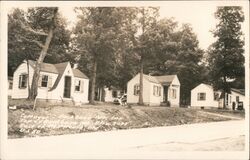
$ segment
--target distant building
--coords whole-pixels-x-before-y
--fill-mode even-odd
[[[71,101],[78,104],[84,103],[88,103],[88,97],[89,81],[88,77],[77,68],[72,68],[69,62],[63,62],[65,63],[52,64],[46,63],[42,63],[38,85],[38,92],[37,99],[49,101],[54,102],[63,101]],[[28,85],[31,87],[35,65],[35,61],[28,60],[28,66],[27,61],[23,61],[23,63],[18,66],[14,73],[13,80],[13,87],[12,98],[17,99],[28,98]],[[29,69],[29,74],[28,72]]]
[[[215,91],[211,85],[201,83],[201,84],[191,90],[191,107],[196,108],[204,107],[205,108],[222,108],[223,106],[224,97],[223,99],[221,93],[223,92],[219,91]],[[241,107],[244,107],[245,103],[245,96],[244,89],[239,89],[231,88],[231,93],[228,94],[228,93],[225,94],[226,98],[225,99],[226,108],[231,109],[235,108],[236,109],[241,109]]]
[[[243,89],[239,89],[231,88],[231,92],[230,94],[226,94],[226,107],[230,109],[234,108],[232,107],[235,106],[235,109],[240,109],[242,106],[244,109],[245,105],[245,90]],[[222,100],[224,99],[222,99],[220,104],[222,104],[222,105],[219,106],[221,107],[223,106]]]
[[[173,75],[155,76],[145,75],[144,73],[143,78],[143,98],[144,104],[152,106],[158,106],[162,104],[165,104],[170,103],[171,106],[178,106],[179,108],[180,98],[180,83],[178,79],[177,75]],[[138,74],[128,82],[127,87],[127,103],[133,104],[137,104],[139,101],[139,95],[140,87],[139,82],[140,74]]]
[[[124,91],[118,88],[112,86],[108,87],[104,86],[106,87],[102,87],[98,88],[98,86],[95,90],[95,95],[94,99],[95,101],[108,102],[114,102],[115,99],[123,95],[124,93]]]
[[[210,85],[201,83],[201,84],[196,87],[195,88],[191,90],[191,107],[204,107],[208,108],[213,107],[218,108],[219,106],[219,97],[221,93],[219,92],[215,92],[212,86]]]
[[[114,102],[114,100],[118,97],[119,97],[123,94],[122,90],[119,89],[115,87],[108,87],[104,88],[105,93],[104,97],[104,101],[107,102]]]

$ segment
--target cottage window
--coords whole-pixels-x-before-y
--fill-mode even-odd
[[[42,75],[41,87],[47,87],[48,85],[48,75]]]
[[[112,91],[112,96],[113,98],[117,98],[117,91]]]
[[[161,87],[159,86],[154,85],[153,88],[153,95],[156,96],[161,96]]]
[[[219,97],[219,93],[215,92],[214,95],[214,100],[218,101],[220,96]]]
[[[19,77],[19,88],[23,89],[27,87],[27,81],[28,75],[26,74],[21,74]]]
[[[198,101],[202,101],[206,100],[206,93],[198,93]]]
[[[81,81],[76,79],[75,82],[75,91],[79,92],[80,90],[81,85]]]
[[[137,85],[134,85],[134,95],[139,95],[140,89],[140,88],[139,84],[135,84]]]
[[[236,96],[236,102],[239,102],[239,96]]]
[[[177,96],[176,91],[177,93],[176,89],[171,89],[171,95],[172,99],[176,99],[176,94]]]

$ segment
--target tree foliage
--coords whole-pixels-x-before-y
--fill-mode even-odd
[[[146,37],[146,32],[147,32],[155,25],[157,21],[157,17],[159,16],[159,8],[153,7],[141,7],[137,9],[137,17],[138,29],[141,33],[137,38],[137,42],[135,48],[135,50],[139,58],[140,70],[139,87],[140,85],[139,96],[139,100],[138,104],[141,105],[143,105],[144,104],[143,99],[143,82],[144,66],[147,61],[147,60],[152,59],[154,54],[153,54],[152,50],[149,46],[148,41],[149,43],[149,37]]]
[[[115,85],[121,85],[116,82],[125,77],[119,76],[122,74],[118,71],[122,71],[125,64],[120,61],[124,58],[125,54],[129,54],[130,47],[134,37],[135,28],[133,27],[134,9],[132,8],[106,7],[88,7],[84,8],[83,7],[79,8],[76,8],[78,15],[79,20],[74,30],[75,38],[74,42],[75,46],[75,52],[82,56],[81,57],[80,62],[85,62],[80,64],[83,69],[85,68],[86,72],[91,78],[91,90],[90,103],[94,103],[94,93],[96,86],[101,87]]]
[[[13,77],[13,73],[19,64],[25,59],[29,59],[34,60],[38,59],[41,50],[42,42],[45,42],[46,37],[46,33],[51,22],[49,21],[51,17],[52,12],[51,11],[52,8],[40,7],[38,8],[30,8],[26,11],[16,8],[13,9],[8,15],[8,75]],[[58,13],[55,25],[54,35],[51,41],[47,56],[45,57],[45,61],[49,63],[58,63],[64,61],[72,60],[73,57],[69,54],[68,50],[70,49],[70,31],[66,27],[66,20]]]
[[[189,24],[183,24],[181,28],[178,27],[178,23],[172,18],[166,19],[159,20],[155,26],[150,30],[146,33],[148,41],[147,47],[153,51],[155,58],[149,61],[149,62],[145,67],[145,72],[154,75],[166,75],[177,74],[181,84],[181,103],[185,105],[189,104],[190,100],[190,92],[193,88],[204,80],[205,74],[205,67],[202,62],[203,56],[203,50],[199,49],[199,44],[196,36]]]
[[[241,79],[244,75],[244,58],[243,54],[245,49],[243,48],[244,44],[243,35],[241,29],[241,25],[244,20],[244,15],[241,7],[237,6],[226,6],[224,7],[218,7],[217,12],[216,10],[215,16],[218,20],[218,25],[217,23],[216,28],[213,32],[214,36],[218,39],[210,47],[209,52],[209,56],[208,58],[210,70],[210,75],[212,82],[217,89],[223,90],[223,96],[225,99],[225,93],[230,93],[230,89],[233,84],[228,80]],[[225,102],[224,105],[225,108]]]

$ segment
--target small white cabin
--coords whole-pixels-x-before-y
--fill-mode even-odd
[[[162,104],[167,104],[167,102],[169,102],[171,106],[178,106],[179,108],[180,96],[180,83],[177,76],[177,75],[154,76],[153,76],[143,74],[143,98],[144,104],[152,106],[158,106]],[[138,74],[128,82],[127,87],[127,103],[133,104],[137,104],[139,101],[139,93],[140,89],[139,82],[140,74]]]
[[[122,95],[122,91],[121,90],[114,87],[105,87],[104,90],[105,94],[104,97],[104,101],[107,102],[114,102],[114,101],[116,98],[121,96]]]
[[[62,101],[60,102],[67,101],[71,101],[75,103],[75,104],[88,103],[88,99],[89,81],[88,77],[77,68],[72,68],[69,62],[63,62],[65,63],[52,64],[46,63],[42,63],[41,67],[40,76],[38,84],[38,92],[37,99],[55,102]],[[30,88],[31,86],[36,61],[28,60],[28,66],[27,61],[23,61],[23,63],[18,66],[14,73],[13,79],[13,83],[12,98],[17,99],[28,98],[28,84]]]
[[[214,107],[218,108],[219,104],[219,93],[214,91],[213,87],[212,86],[207,84],[202,83],[196,87],[195,88],[191,90],[191,107],[207,107],[209,108]]]
[[[191,90],[191,107],[196,108],[204,107],[205,108],[223,108],[223,102],[224,98],[221,97],[221,91],[215,91],[211,85],[201,83],[201,84]],[[225,100],[226,108],[231,109],[236,108],[234,109],[238,109],[240,108],[239,106],[245,107],[244,106],[245,99],[244,90],[237,89],[231,88],[231,93],[229,94],[226,93],[226,98]]]
[[[225,98],[226,106],[229,109],[234,109],[232,108],[239,109],[240,109],[240,107],[244,108],[245,106],[245,90],[243,89],[239,89],[231,88],[231,92],[230,94],[226,94],[226,100]],[[220,104],[221,109],[223,106],[223,99],[221,99]]]

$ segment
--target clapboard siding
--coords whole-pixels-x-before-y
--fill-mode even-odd
[[[39,85],[38,89],[38,93],[37,98],[40,99],[50,100],[63,101],[65,100],[70,101],[68,100],[73,101],[76,103],[88,103],[89,82],[89,79],[84,78],[74,77],[74,76],[70,63],[68,63],[63,73],[59,82],[56,87],[52,89],[52,87],[55,83],[58,78],[59,74],[48,72],[41,71],[39,75],[45,75],[49,76],[49,82],[47,83],[51,84],[50,86],[46,87],[41,87],[41,85]],[[28,96],[28,87],[24,88],[26,89],[21,89],[18,87],[19,83],[19,75],[28,73],[27,68],[27,64],[25,60],[23,63],[19,65],[19,66],[14,73],[13,80],[13,87],[12,98],[14,99],[18,99],[27,98]],[[65,76],[70,76],[71,78],[71,98],[65,98],[63,97]],[[75,92],[75,85],[74,83],[75,79],[80,79],[84,86],[80,87],[84,90],[81,92]],[[31,88],[31,86],[32,80],[34,72],[34,70],[30,65],[29,70],[29,84]],[[39,84],[41,83],[41,80],[39,80]]]

